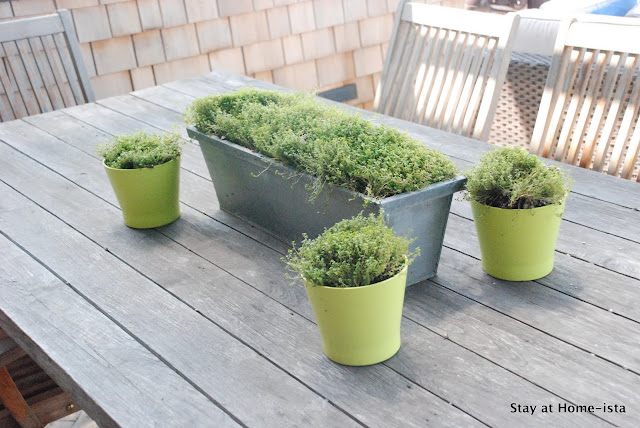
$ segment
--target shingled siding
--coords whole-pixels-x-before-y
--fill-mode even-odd
[[[17,0],[0,3],[0,19],[41,14],[64,8],[71,10],[79,41],[97,99],[125,93],[173,80],[199,75],[214,70],[229,70],[295,89],[328,89],[351,83],[357,84],[358,99],[349,103],[366,108],[371,108],[393,24],[393,14],[399,0],[77,0]]]

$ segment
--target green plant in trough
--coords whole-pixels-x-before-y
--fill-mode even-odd
[[[412,240],[395,235],[386,223],[383,214],[358,216],[339,222],[314,239],[308,239],[306,235],[299,247],[291,249],[286,257],[287,269],[317,286],[338,287],[358,287],[373,284],[395,276],[406,264],[410,264],[419,253],[419,249],[412,253],[409,252],[409,246]]]
[[[121,169],[126,169],[149,168],[168,162],[180,156],[182,143],[180,137],[177,133],[150,133],[141,131],[136,133],[125,135],[118,135],[111,141],[105,144],[99,145],[97,149],[99,156],[103,157],[105,165],[112,168]]]
[[[187,123],[193,125],[200,131],[249,148],[316,178],[312,191],[311,201],[327,183],[348,188],[374,198],[381,198],[421,189],[430,184],[454,178],[457,172],[456,167],[445,155],[428,148],[406,134],[388,126],[374,124],[356,114],[315,101],[311,94],[301,93],[286,93],[253,89],[242,89],[233,93],[207,96],[197,99],[188,107],[185,117]]]
[[[570,186],[563,173],[559,168],[546,165],[536,156],[527,152],[523,149],[514,147],[494,150],[483,154],[478,163],[465,173],[467,177],[466,189],[468,193],[467,199],[489,206],[508,209],[526,209],[561,203],[569,192]]]

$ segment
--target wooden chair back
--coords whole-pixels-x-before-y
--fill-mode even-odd
[[[94,96],[81,53],[69,12],[63,9],[55,14],[9,21],[0,23],[0,118],[4,121],[81,104],[95,100]]]
[[[484,140],[488,139],[490,128],[509,63],[514,37],[520,18],[516,14],[498,15],[402,1],[398,8],[392,36],[386,56],[380,83],[375,97],[374,108],[378,112],[458,134]]]
[[[636,174],[639,182],[640,126],[637,126],[640,114],[640,43],[640,26],[623,23],[616,19],[611,19],[606,22],[586,22],[573,19],[565,22],[559,32],[539,111],[534,129],[530,151],[539,155],[583,167],[630,179]]]

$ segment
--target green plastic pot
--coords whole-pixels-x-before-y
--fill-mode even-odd
[[[305,280],[305,287],[321,334],[323,350],[326,356],[334,362],[351,366],[364,366],[378,363],[390,358],[399,350],[401,342],[400,330],[407,274],[407,265],[403,270],[393,277],[381,282],[366,286],[344,288],[316,286]]]
[[[555,247],[565,203],[551,205],[530,209],[505,209],[488,206],[472,201],[472,208],[481,251],[483,271],[496,278],[512,281],[525,281],[537,279],[548,275],[553,269]]]
[[[180,157],[165,163],[151,168],[127,169],[118,169],[109,167],[103,164],[115,193],[123,214],[125,225],[134,228],[152,228],[162,226],[171,223],[180,217],[179,198],[179,183]]]

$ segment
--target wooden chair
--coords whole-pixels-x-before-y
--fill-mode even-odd
[[[78,410],[68,394],[61,390],[57,384],[0,328],[0,428],[29,427],[43,427],[48,423],[61,418]]]
[[[530,151],[542,156],[629,179],[637,173],[639,182],[640,127],[638,123],[640,112],[640,44],[640,26],[632,25],[614,18],[605,21],[593,22],[569,20],[564,23],[558,34],[551,64],[534,129]]]
[[[486,141],[509,63],[514,37],[520,18],[516,14],[498,15],[401,1],[398,8],[393,33],[387,53],[381,79],[374,103],[374,109],[378,112],[458,134]]]
[[[9,21],[0,23],[0,118],[4,121],[81,104],[95,100],[94,96],[82,57],[69,12],[63,9],[55,14]]]

